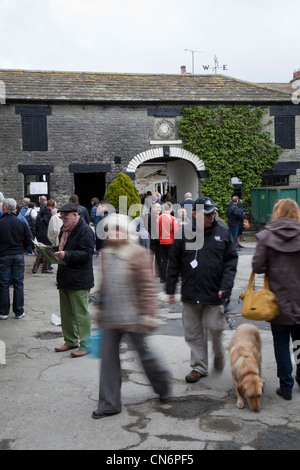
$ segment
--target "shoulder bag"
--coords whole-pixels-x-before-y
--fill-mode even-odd
[[[244,229],[248,229],[250,228],[250,224],[248,219],[246,218],[244,218],[243,223],[243,227]]]
[[[259,321],[270,321],[277,317],[279,313],[279,308],[276,296],[274,294],[270,289],[266,273],[264,279],[264,284],[263,289],[255,291],[255,282],[254,278],[255,274],[252,270],[248,285],[248,289],[240,294],[239,299],[243,300],[242,312],[241,313],[242,317],[250,320]]]

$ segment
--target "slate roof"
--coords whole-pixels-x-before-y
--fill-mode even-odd
[[[293,81],[292,81],[288,83],[257,83],[258,86],[264,87],[269,89],[274,90],[280,91],[288,94],[291,95],[294,91],[295,90],[292,85]]]
[[[254,103],[291,102],[291,93],[281,89],[271,88],[271,84],[261,85],[236,79],[222,75],[160,74],[131,74],[43,71],[9,70],[2,70],[0,72],[0,80],[4,81],[6,89],[6,101],[71,102],[96,102],[100,103],[107,102],[135,102],[142,103],[146,102],[199,103],[230,103],[235,102]]]

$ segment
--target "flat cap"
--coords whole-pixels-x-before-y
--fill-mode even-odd
[[[58,212],[74,212],[78,213],[78,205],[73,203],[66,203],[58,209]]]

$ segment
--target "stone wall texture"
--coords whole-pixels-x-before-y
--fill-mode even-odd
[[[66,202],[69,196],[75,192],[74,170],[87,174],[99,171],[105,172],[105,183],[100,192],[104,193],[107,187],[120,172],[125,172],[128,163],[137,155],[159,145],[164,145],[169,142],[157,135],[157,124],[162,118],[156,116],[151,113],[147,104],[127,105],[123,103],[102,105],[92,104],[76,104],[68,103],[62,104],[50,103],[51,115],[47,115],[48,151],[24,151],[22,143],[22,128],[21,115],[16,113],[16,106],[27,106],[23,103],[13,103],[0,104],[0,154],[1,158],[0,179],[0,191],[7,197],[14,197],[17,201],[21,202],[24,196],[24,174],[20,169],[20,165],[27,168],[47,165],[54,168],[49,175],[49,195],[59,204]],[[300,116],[295,116],[296,148],[282,152],[280,160],[285,161],[300,161]],[[269,114],[270,108],[265,106],[266,113],[263,119],[270,134],[274,139],[274,118]],[[181,118],[176,111],[181,108],[177,104],[173,107],[175,116],[170,117],[175,126],[175,139],[178,139],[178,122]],[[291,183],[300,184],[300,175],[298,169],[296,174],[291,179]],[[183,144],[177,140],[173,141],[177,147],[183,148]],[[98,196],[92,192],[89,197]],[[168,109],[172,109],[172,105],[168,105]]]

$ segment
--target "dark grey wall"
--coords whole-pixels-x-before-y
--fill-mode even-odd
[[[138,154],[151,148],[150,142],[155,136],[155,123],[158,119],[153,111],[144,105],[139,106],[121,105],[105,106],[90,104],[86,105],[74,104],[50,104],[51,112],[47,117],[48,151],[24,151],[22,143],[22,126],[19,106],[23,111],[25,103],[8,104],[0,106],[0,154],[1,158],[0,179],[0,189],[6,197],[13,197],[20,202],[24,196],[24,166],[32,167],[45,165],[53,167],[53,171],[50,175],[50,196],[59,204],[65,202],[69,196],[75,192],[73,171],[86,172],[104,171],[106,186],[122,171],[124,172],[130,160]],[[91,192],[90,197],[96,196]]]

